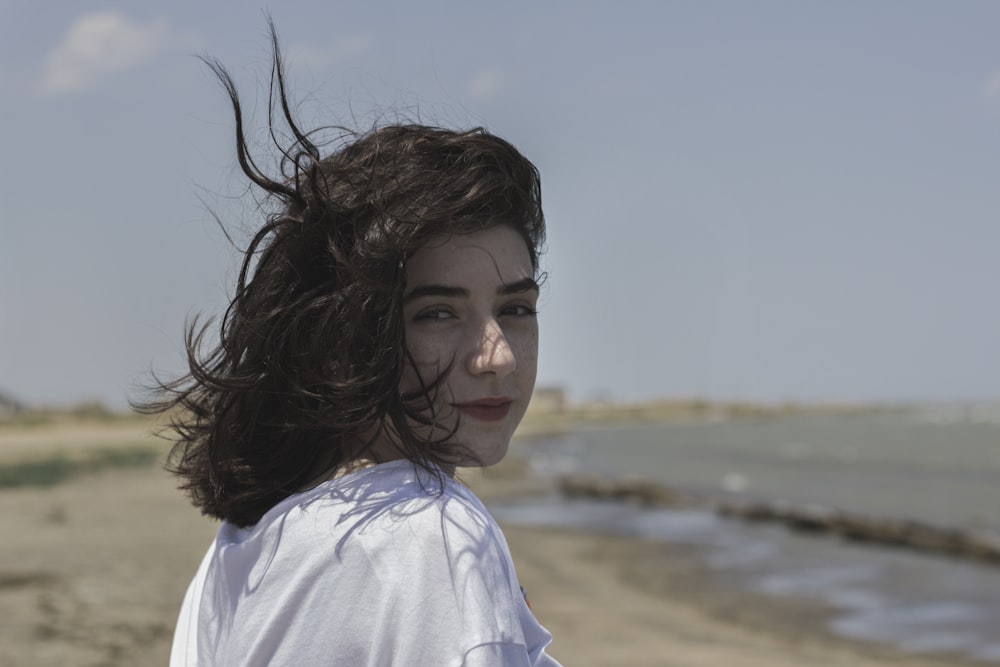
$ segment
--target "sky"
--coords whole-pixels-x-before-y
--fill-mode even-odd
[[[215,56],[231,69],[255,118],[259,150],[269,58],[265,13],[271,13],[288,60],[293,98],[305,126],[339,123],[362,128],[403,119],[453,127],[484,126],[513,142],[541,169],[548,231],[538,384],[566,387],[572,400],[630,401],[674,397],[763,401],[1000,400],[1000,2],[901,0],[823,3],[788,0],[657,2],[516,1],[512,2],[313,2],[0,0],[0,391],[32,405],[65,405],[94,400],[119,408],[139,392],[151,368],[169,376],[183,369],[182,332],[187,317],[220,313],[235,279],[237,255],[211,216],[215,211],[239,240],[260,220],[234,162],[233,125],[225,96],[197,55]]]

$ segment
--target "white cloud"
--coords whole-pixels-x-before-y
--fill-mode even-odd
[[[37,90],[44,94],[62,94],[82,90],[92,86],[105,76],[142,65],[167,45],[171,32],[165,21],[157,20],[144,24],[135,23],[115,12],[102,12],[82,16],[73,23],[61,44],[48,55],[43,75]]]
[[[356,35],[349,38],[339,41],[336,48],[339,57],[348,58],[355,58],[365,54],[372,49],[373,41],[370,35]]]
[[[500,71],[494,69],[480,70],[472,79],[467,87],[468,93],[475,97],[483,99],[495,97],[502,89],[505,83],[505,78]]]
[[[995,99],[1000,98],[1000,71],[996,71],[986,78],[981,87],[982,94],[989,99]]]
[[[301,45],[294,45],[285,52],[285,59],[288,66],[303,67],[310,67],[318,69],[324,69],[343,61],[355,59],[372,50],[373,40],[370,35],[362,34],[337,41],[332,47],[324,48],[317,48]]]

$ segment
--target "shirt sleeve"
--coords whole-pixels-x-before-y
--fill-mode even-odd
[[[522,645],[498,643],[476,645],[465,654],[461,667],[533,667],[526,648]]]
[[[397,652],[391,664],[430,664],[460,667],[559,667],[557,663],[546,655],[544,648],[552,639],[533,616],[520,589],[506,543],[499,528],[481,505],[472,499],[444,494],[406,518],[392,531],[389,546],[376,556],[381,560],[372,570],[378,573],[387,606],[385,619],[392,619],[383,631],[392,634]]]

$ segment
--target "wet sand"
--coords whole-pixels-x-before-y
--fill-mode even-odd
[[[48,488],[0,489],[0,667],[61,665],[82,666],[166,665],[174,621],[184,590],[217,526],[190,507],[169,476],[154,466],[89,473]],[[507,526],[505,530],[519,574],[536,614],[556,637],[550,653],[566,665],[667,665],[679,667],[738,665],[749,667],[836,666],[873,667],[877,666],[936,667],[961,664],[901,656],[831,638],[821,631],[821,620],[789,610],[763,615],[756,613],[764,602],[714,589],[699,578],[697,564],[662,545],[591,534]],[[486,473],[468,472],[462,478],[488,502],[542,491],[515,458]],[[90,448],[94,442],[132,442],[117,425],[88,428],[82,441]],[[9,431],[0,431],[0,460],[10,461],[12,437]],[[58,443],[36,434],[32,451],[36,455]],[[62,451],[72,450],[73,428],[59,434]]]

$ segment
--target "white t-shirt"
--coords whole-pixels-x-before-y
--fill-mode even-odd
[[[524,601],[503,534],[478,499],[461,485],[445,477],[443,490],[436,479],[403,460],[376,465],[323,483],[312,489],[289,497],[270,510],[257,524],[243,530],[224,522],[188,590],[176,628],[170,664],[174,667],[285,665],[308,667],[315,665],[373,666],[559,667],[544,651],[552,637],[536,620]]]

